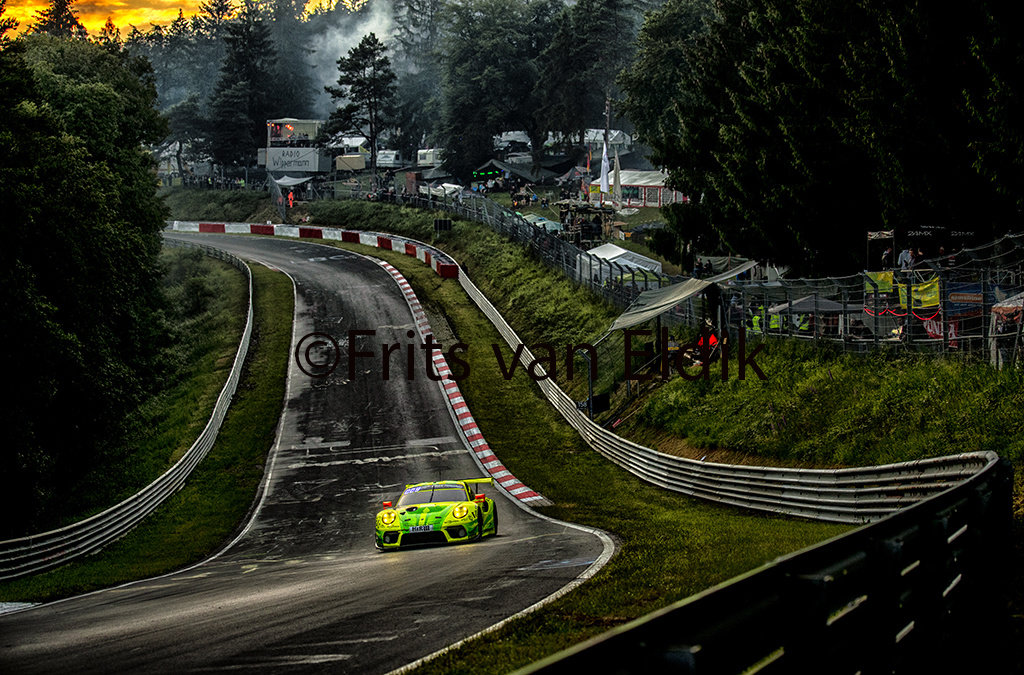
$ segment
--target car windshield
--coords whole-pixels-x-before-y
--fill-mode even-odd
[[[398,506],[405,506],[437,502],[444,502],[467,501],[467,492],[463,487],[450,485],[429,485],[412,487],[405,490],[398,501]]]

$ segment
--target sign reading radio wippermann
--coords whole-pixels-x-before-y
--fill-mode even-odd
[[[300,148],[288,147],[284,148],[267,148],[267,168],[272,171],[301,171],[314,172],[320,170],[320,163],[319,150],[315,148],[300,147]]]

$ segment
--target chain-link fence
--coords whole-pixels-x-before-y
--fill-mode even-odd
[[[912,269],[865,272],[849,276],[814,279],[734,280],[718,283],[712,292],[686,298],[662,316],[658,324],[671,332],[663,346],[660,331],[649,325],[654,349],[668,349],[706,328],[717,335],[716,340],[744,329],[747,335],[781,336],[836,344],[847,350],[866,351],[884,348],[974,354],[1000,367],[1016,362],[1022,347],[1022,292],[1024,288],[1024,234],[1007,236],[986,245],[917,263]],[[627,308],[641,292],[682,281],[684,277],[673,277],[607,260],[589,253],[563,232],[550,232],[483,195],[472,192],[425,194],[400,194],[389,191],[371,191],[369,183],[352,180],[310,184],[309,199],[370,199],[444,212],[482,223],[528,248],[537,259],[616,306]],[[602,349],[612,352],[619,366],[601,364],[600,373],[621,373],[624,348],[621,335],[604,337]],[[578,385],[567,383],[570,391]]]

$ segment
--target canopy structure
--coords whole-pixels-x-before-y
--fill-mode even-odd
[[[806,296],[801,298],[784,303],[773,305],[767,310],[771,314],[776,314],[793,312],[796,313],[804,313],[843,312],[843,304],[826,298],[811,296]],[[862,311],[858,306],[857,311]]]
[[[638,253],[625,249],[614,244],[606,244],[587,251],[588,254],[606,260],[630,267],[636,267],[660,273],[662,269],[661,263]]]
[[[272,178],[279,186],[287,187],[291,187],[302,184],[312,179],[309,177],[298,178],[286,176],[281,178]]]
[[[707,280],[697,279],[692,278],[682,283],[645,291],[638,296],[626,311],[615,320],[608,332],[628,328],[655,318],[680,303],[705,291],[713,283]]]
[[[1005,299],[997,303],[991,307],[991,313],[1003,316],[1004,318],[1011,319],[1019,315],[1024,307],[1024,292]]]
[[[680,303],[705,291],[708,287],[726,280],[744,271],[742,266],[708,279],[691,278],[682,283],[644,291],[636,298],[626,311],[614,321],[608,332],[633,326],[655,318]],[[757,264],[751,261],[750,265]]]

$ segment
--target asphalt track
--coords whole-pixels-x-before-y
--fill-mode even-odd
[[[241,536],[217,557],[182,572],[0,616],[0,673],[121,672],[386,673],[481,631],[561,590],[607,555],[606,541],[588,532],[533,516],[491,486],[484,490],[498,502],[499,537],[468,545],[424,548],[381,554],[372,546],[373,517],[383,499],[393,499],[407,482],[483,475],[461,440],[438,384],[424,376],[422,351],[417,350],[415,378],[407,381],[404,359],[394,355],[392,378],[384,380],[378,359],[360,359],[350,380],[345,355],[332,376],[312,379],[290,361],[288,391],[259,509]],[[380,343],[411,344],[412,315],[393,279],[375,263],[351,253],[293,240],[176,233],[168,236],[198,240],[289,273],[296,286],[295,341],[312,331],[330,334],[346,352],[348,330],[376,330],[376,336],[359,339],[358,350],[380,352]]]

